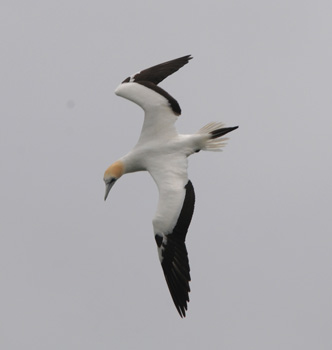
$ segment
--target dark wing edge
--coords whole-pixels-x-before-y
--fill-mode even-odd
[[[162,253],[163,257],[162,263],[161,263],[167,284],[176,308],[181,317],[186,317],[187,303],[189,300],[189,291],[190,293],[189,281],[191,281],[188,255],[185,243],[186,235],[193,215],[195,202],[195,193],[191,181],[189,181],[185,187],[186,193],[181,213],[172,233],[167,235],[167,241],[162,243],[164,249]]]
[[[189,301],[189,291],[190,293],[189,281],[191,281],[190,274],[190,269],[187,250],[185,244],[182,242],[169,236],[167,239],[167,243],[163,252],[163,258],[162,266],[166,281],[172,298],[176,308],[181,317],[186,317],[187,303]]]
[[[144,81],[148,81],[153,83],[157,85],[166,78],[177,71],[186,64],[192,59],[191,55],[187,55],[182,57],[162,63],[149,68],[143,70],[136,74],[133,79],[134,82]]]
[[[168,101],[169,105],[172,110],[174,114],[178,116],[181,115],[181,109],[177,101],[168,93],[160,87],[151,82],[147,81],[139,81],[138,84],[140,84],[156,92],[165,97]]]

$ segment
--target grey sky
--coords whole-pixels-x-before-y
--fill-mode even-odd
[[[2,0],[0,7],[1,66],[0,95],[1,128],[0,133],[1,175],[0,196],[1,214],[0,259],[1,282],[0,349],[170,349],[236,349],[257,350],[332,349],[332,279],[331,275],[332,213],[331,117],[332,5],[331,1],[206,1],[198,3],[173,1],[11,1]],[[180,319],[170,297],[158,259],[151,223],[158,196],[156,186],[147,173],[128,174],[114,186],[105,204],[102,176],[107,166],[131,149],[139,135],[144,114],[137,106],[114,95],[113,91],[124,78],[138,70],[191,53],[195,59],[160,85],[178,100],[183,112],[177,123],[179,132],[191,134],[210,121],[223,121],[229,126],[239,125],[222,153],[201,152],[190,158],[189,176],[195,188],[197,200],[196,209],[187,239],[192,276],[189,310],[186,319]]]

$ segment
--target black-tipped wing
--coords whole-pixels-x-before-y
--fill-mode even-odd
[[[173,112],[177,116],[181,115],[181,109],[177,101],[169,94],[164,90],[156,85],[158,84],[167,77],[175,72],[188,63],[191,58],[190,54],[179,58],[162,63],[141,71],[125,79],[121,84],[128,83],[137,83],[142,85],[154,91],[164,97],[168,100],[169,106]],[[133,101],[140,105],[141,105],[136,98],[135,100],[131,99]],[[124,95],[121,96],[130,99]]]
[[[174,303],[181,317],[186,317],[187,303],[189,301],[189,295],[190,289],[189,285],[190,277],[190,269],[187,250],[184,242],[170,234],[167,238],[167,242],[164,246],[162,266],[166,281]]]
[[[192,184],[189,180],[184,190],[186,190],[182,208],[172,233],[164,234],[157,233],[155,237],[159,252],[159,255],[166,281],[174,303],[181,317],[185,317],[187,308],[187,304],[189,301],[189,295],[190,289],[189,285],[190,277],[190,269],[187,250],[186,248],[185,241],[186,235],[193,215],[195,200],[195,194]]]
[[[143,81],[147,81],[153,83],[157,85],[167,77],[177,71],[186,64],[192,59],[191,55],[187,55],[176,59],[165,62],[143,70],[136,74],[132,77],[132,81],[137,82]],[[129,77],[124,81],[129,81],[130,79]]]

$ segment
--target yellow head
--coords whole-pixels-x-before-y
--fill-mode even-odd
[[[109,193],[115,182],[123,175],[124,171],[124,167],[123,162],[119,160],[114,163],[108,167],[104,174],[104,180],[106,187],[104,200],[106,200]]]

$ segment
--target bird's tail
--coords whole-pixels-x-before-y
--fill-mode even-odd
[[[223,128],[224,124],[219,122],[211,122],[200,129],[197,134],[202,136],[202,142],[201,149],[209,151],[221,151],[221,148],[225,146],[228,138],[222,136],[238,128],[238,126],[234,127],[224,127]]]

